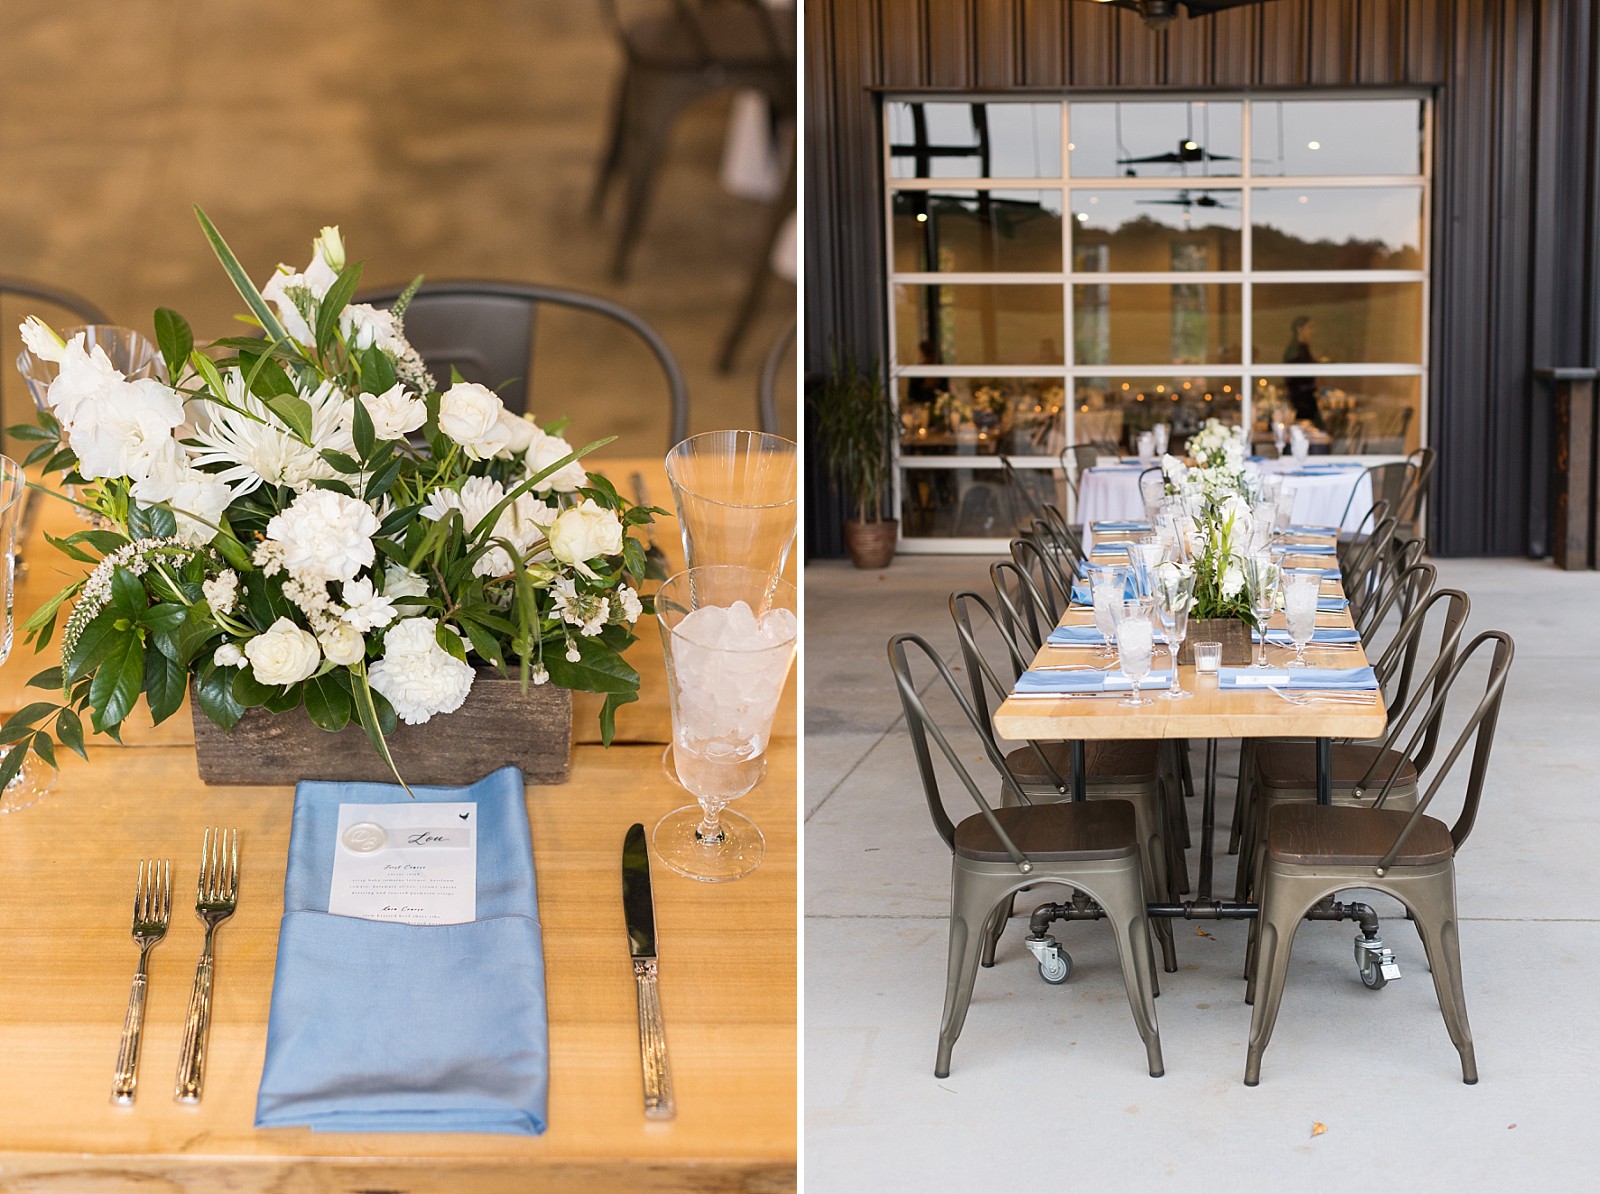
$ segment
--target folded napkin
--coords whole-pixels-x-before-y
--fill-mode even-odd
[[[1379,686],[1372,666],[1354,668],[1259,669],[1247,667],[1224,667],[1220,669],[1219,684],[1221,688],[1244,688],[1275,687],[1297,689],[1336,690],[1376,690]]]
[[[266,1051],[255,1121],[257,1127],[308,1126],[317,1131],[473,1132],[536,1135],[546,1130],[548,1051],[542,942],[523,780],[517,768],[505,766],[468,787],[413,787],[416,802],[476,801],[478,811],[476,920],[454,925],[412,925],[328,914],[340,804],[411,803],[412,797],[395,784],[303,781],[297,786]]]
[[[1057,626],[1047,637],[1047,644],[1054,646],[1098,646],[1104,644],[1104,637],[1094,625]],[[1164,644],[1166,640],[1161,629],[1154,629],[1153,634],[1153,641],[1158,644]]]
[[[1317,608],[1318,612],[1339,612],[1348,608],[1349,602],[1347,598],[1340,596],[1323,596],[1318,599]]]
[[[1303,567],[1289,566],[1282,569],[1286,575],[1306,574],[1311,575],[1319,575],[1324,579],[1337,579],[1342,575],[1337,567],[1333,568],[1320,569],[1311,567]],[[1299,553],[1291,552],[1287,555],[1292,556]]]
[[[1361,641],[1359,633],[1354,628],[1327,627],[1314,629],[1311,645],[1355,644]],[[1292,645],[1292,641],[1286,628],[1269,628],[1266,633],[1266,641],[1270,644]],[[1260,633],[1252,630],[1252,641],[1260,641]]]
[[[1085,607],[1092,606],[1092,592],[1090,586],[1085,583],[1078,583],[1073,585],[1070,593],[1072,604]],[[1124,596],[1126,600],[1131,600],[1139,596],[1134,579],[1130,576],[1124,586]]]
[[[1280,544],[1273,547],[1274,552],[1281,556],[1294,556],[1298,555],[1315,556],[1331,556],[1336,554],[1336,547],[1330,543],[1312,543],[1310,544]]]
[[[1096,534],[1104,532],[1126,532],[1151,531],[1151,525],[1148,521],[1136,520],[1100,520],[1092,523],[1092,528]]]
[[[1093,554],[1110,553],[1126,553],[1137,545],[1132,541],[1096,541],[1092,549]]]
[[[1132,680],[1121,672],[1069,671],[1030,669],[1020,676],[1013,694],[1020,696],[1037,696],[1054,694],[1111,691],[1129,691],[1132,687]],[[1141,682],[1141,690],[1151,690],[1171,684],[1171,671],[1151,671]]]
[[[1330,525],[1297,524],[1288,526],[1283,533],[1292,534],[1337,535],[1338,528]]]

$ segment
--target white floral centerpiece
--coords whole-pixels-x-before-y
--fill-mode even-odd
[[[404,310],[416,282],[389,311],[352,303],[362,266],[347,263],[337,228],[323,228],[305,270],[280,269],[258,291],[202,211],[200,224],[248,307],[258,335],[223,339],[199,351],[182,316],[160,308],[153,322],[168,381],[127,379],[79,335],[66,342],[35,317],[21,327],[29,351],[60,366],[37,421],[11,432],[36,443],[29,457],[78,487],[77,499],[111,529],[82,530],[51,542],[91,570],[47,602],[25,625],[36,650],[50,643],[62,610],[61,663],[30,681],[56,695],[23,708],[0,728],[0,743],[15,744],[0,768],[5,783],[31,750],[53,765],[56,742],[83,754],[83,723],[114,738],[142,695],[156,723],[176,712],[192,679],[199,707],[217,726],[232,727],[250,707],[281,713],[302,706],[316,726],[334,732],[356,720],[392,768],[385,737],[400,722],[417,724],[460,708],[475,682],[475,661],[532,684],[603,693],[601,737],[609,743],[616,707],[636,699],[640,677],[621,657],[644,606],[628,579],[645,575],[645,552],[627,530],[652,519],[578,462],[602,440],[576,452],[562,436],[563,425],[516,416],[489,389],[454,378],[435,383],[404,336]]]

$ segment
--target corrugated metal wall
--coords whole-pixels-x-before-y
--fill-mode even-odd
[[[1438,452],[1433,543],[1439,555],[1518,554],[1542,544],[1547,418],[1530,370],[1544,366],[1595,366],[1600,339],[1600,31],[1595,0],[1276,0],[1150,31],[1135,15],[1081,0],[810,0],[806,9],[806,346],[808,371],[821,372],[831,343],[851,344],[860,359],[882,356],[883,284],[877,99],[873,89],[973,91],[1421,86],[1436,87],[1431,427]],[[838,555],[837,507],[814,476],[809,480],[808,554]]]

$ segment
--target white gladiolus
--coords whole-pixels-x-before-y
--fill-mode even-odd
[[[321,650],[315,637],[285,617],[279,617],[267,631],[250,639],[243,648],[243,653],[249,661],[255,679],[266,685],[288,685],[305,679],[315,672],[321,661]]]
[[[284,564],[292,576],[302,580],[349,581],[376,558],[372,538],[380,526],[377,517],[365,503],[330,490],[313,489],[300,494],[288,508],[270,520],[266,530],[267,539],[282,545]]]
[[[19,330],[24,345],[33,356],[41,360],[60,363],[65,355],[65,341],[37,316],[30,316],[20,325]]]

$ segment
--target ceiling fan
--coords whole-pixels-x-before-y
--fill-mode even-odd
[[[1123,157],[1116,159],[1118,164],[1124,165],[1156,163],[1181,164],[1223,160],[1235,161],[1242,160],[1236,156],[1214,153],[1207,150],[1192,138],[1186,138],[1179,141],[1176,149],[1165,153],[1135,157]]]
[[[1156,205],[1172,205],[1181,206],[1186,210],[1192,207],[1226,209],[1233,209],[1233,205],[1225,203],[1208,192],[1201,192],[1198,197],[1191,197],[1191,193],[1187,188],[1177,192],[1177,197],[1170,199],[1136,200],[1137,204]]]
[[[1163,29],[1177,17],[1181,8],[1191,18],[1213,14],[1225,10],[1263,2],[1267,0],[1092,0],[1092,2],[1109,5],[1136,13],[1142,17],[1151,29]]]

